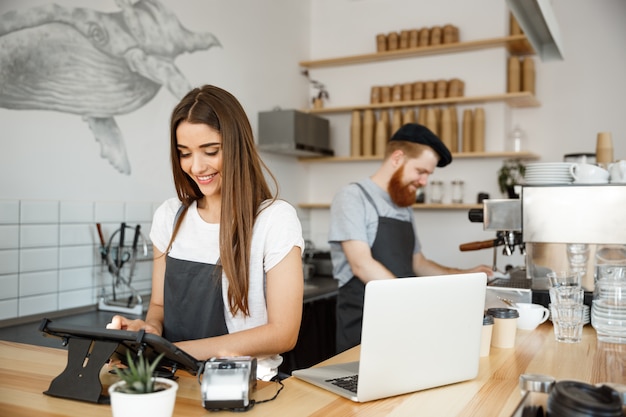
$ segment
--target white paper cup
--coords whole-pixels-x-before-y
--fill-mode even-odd
[[[517,326],[517,322],[519,315],[518,311],[514,309],[502,308],[489,308],[486,313],[494,317],[494,324],[491,341],[491,346],[499,348],[510,348],[514,347],[515,343]]]
[[[485,315],[483,319],[483,323],[481,339],[480,357],[484,357],[489,356],[491,343],[492,333],[493,333],[494,321],[493,317],[489,315]]]

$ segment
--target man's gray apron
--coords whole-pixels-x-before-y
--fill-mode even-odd
[[[177,259],[167,256],[164,283],[164,312],[163,337],[172,342],[200,339],[228,334],[224,312],[224,304],[222,294],[222,269],[220,265],[210,264]],[[182,206],[175,218],[174,224],[181,213]]]
[[[397,277],[407,277],[414,276],[412,261],[415,242],[414,230],[411,222],[380,216],[372,198],[360,184],[356,184],[363,192],[378,214],[378,225],[376,235],[371,249],[372,257],[386,267]],[[337,300],[337,330],[336,334],[337,352],[341,352],[359,344],[361,340],[361,333],[365,284],[358,277],[354,276],[347,283],[339,288]]]

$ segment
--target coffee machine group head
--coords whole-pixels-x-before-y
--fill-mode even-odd
[[[488,241],[467,243],[460,246],[460,250],[465,251],[494,247],[494,252],[493,269],[496,270],[497,252],[497,247],[503,246],[502,254],[506,256],[511,256],[518,247],[520,254],[525,255],[525,245],[522,239],[522,230],[521,201],[514,199],[488,199],[483,201],[483,209],[471,209],[469,212],[469,221],[483,223],[483,229],[486,231],[491,231],[496,233],[496,238]]]

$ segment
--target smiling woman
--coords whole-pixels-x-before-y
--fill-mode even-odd
[[[292,206],[273,195],[263,173],[268,170],[257,153],[250,124],[243,109],[235,97],[220,88],[208,85],[190,91],[174,109],[171,120],[171,159],[173,176],[178,197],[167,200],[155,212],[150,237],[154,245],[154,263],[151,301],[145,320],[129,320],[120,316],[115,316],[108,327],[135,330],[142,329],[165,337],[193,356],[201,360],[217,356],[235,356],[248,355],[258,357],[257,376],[266,379],[273,377],[283,359],[278,355],[293,348],[297,339],[302,312],[303,285],[302,254],[304,244],[300,223]]]
[[[194,180],[204,196],[203,201],[199,205],[198,209],[202,218],[209,223],[215,223],[219,222],[221,191],[221,179],[219,175],[222,169],[223,157],[222,159],[221,144],[222,140],[219,132],[206,124],[192,123],[184,121],[177,128],[177,146],[181,168],[190,178]],[[214,200],[216,204],[204,204],[210,199]]]

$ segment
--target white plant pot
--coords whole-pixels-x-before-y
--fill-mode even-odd
[[[135,417],[139,416],[162,417],[171,417],[173,413],[178,385],[175,381],[166,378],[156,377],[154,383],[162,383],[169,386],[167,389],[153,393],[139,394],[131,394],[117,391],[117,387],[125,385],[125,381],[119,381],[111,385],[108,390],[110,396],[111,408],[113,417]]]

